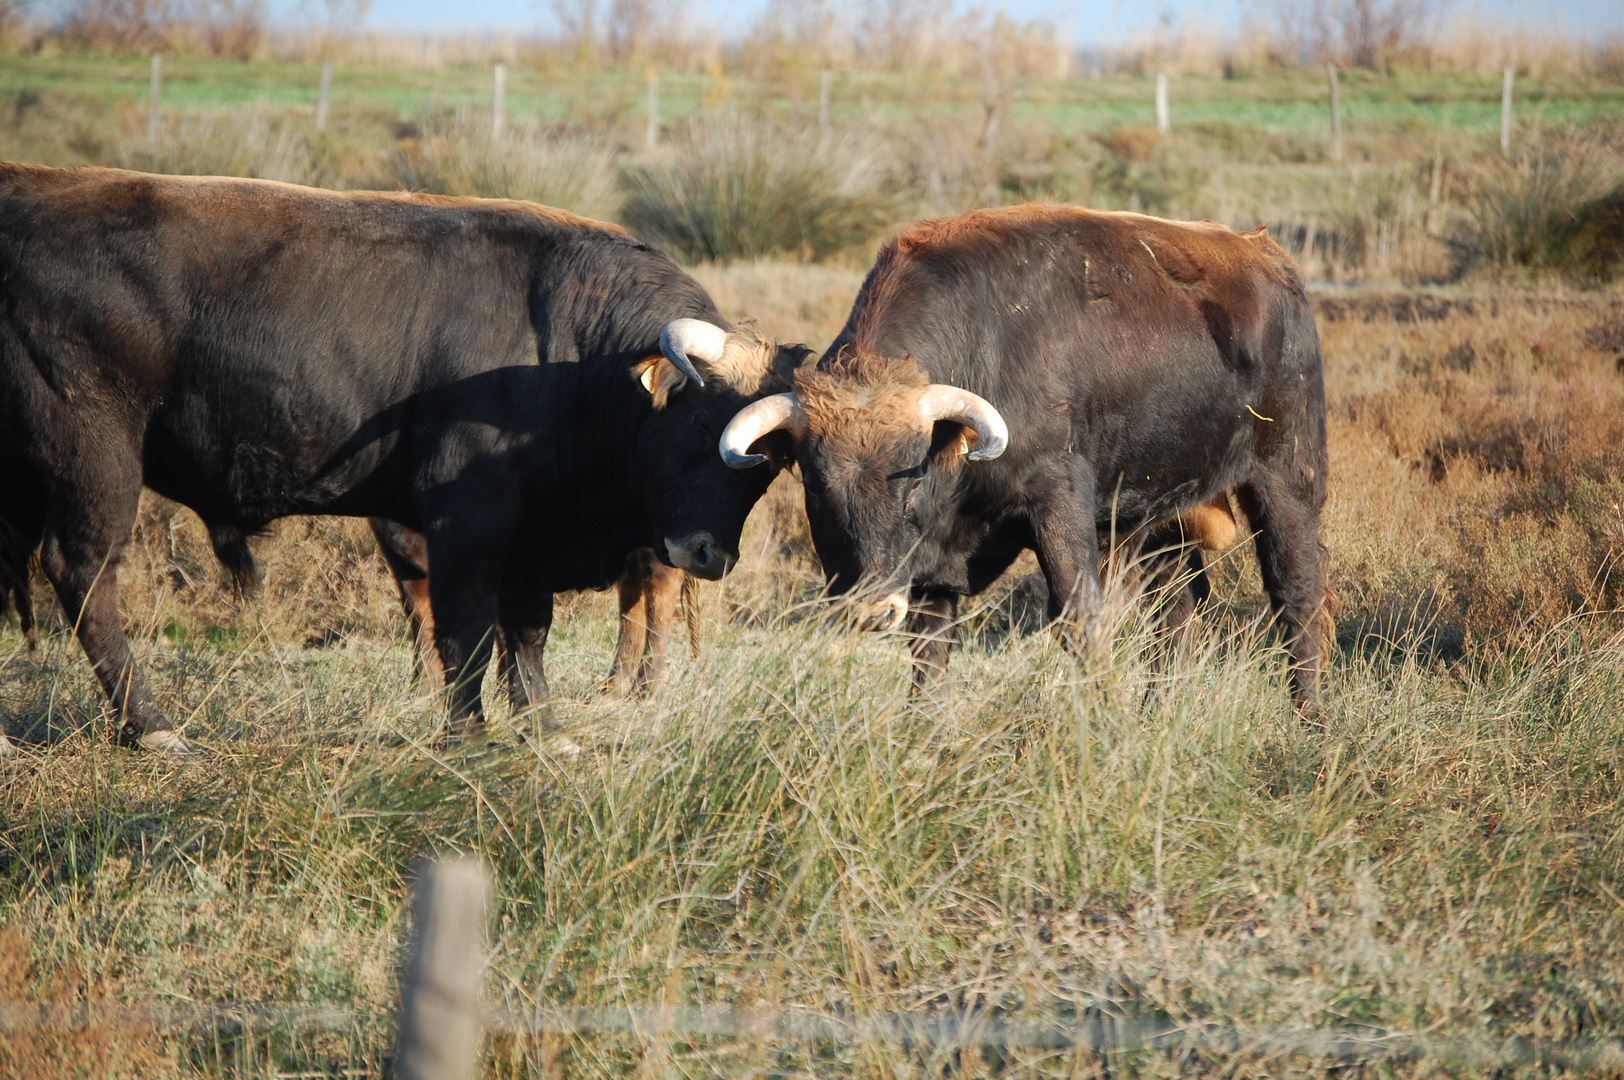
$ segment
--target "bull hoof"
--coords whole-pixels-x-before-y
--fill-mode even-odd
[[[153,752],[177,756],[189,754],[189,747],[175,730],[166,729],[147,732],[141,735],[136,741],[136,746],[140,749]]]
[[[449,731],[437,741],[437,746],[442,749],[447,749],[463,746],[477,745],[487,737],[487,726],[483,723],[462,725]]]

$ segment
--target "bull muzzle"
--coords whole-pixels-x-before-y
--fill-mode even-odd
[[[902,593],[892,593],[877,601],[854,606],[857,628],[864,631],[892,631],[901,626],[909,610],[907,598]]]
[[[728,551],[709,533],[696,533],[680,539],[666,538],[665,543],[667,560],[670,564],[695,576],[710,580],[720,579],[730,570],[737,560],[736,553]]]

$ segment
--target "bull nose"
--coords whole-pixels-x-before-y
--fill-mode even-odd
[[[680,539],[666,539],[666,545],[671,564],[695,576],[712,580],[721,579],[731,568],[737,557],[724,549],[710,534],[701,533]]]
[[[908,600],[900,593],[892,593],[881,600],[864,606],[859,609],[857,620],[859,629],[866,631],[889,631],[898,628],[906,617],[908,610]]]

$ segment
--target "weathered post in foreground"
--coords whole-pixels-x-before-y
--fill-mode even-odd
[[[827,129],[831,119],[832,91],[832,72],[826,69],[821,72],[820,79],[819,112],[819,129]]]
[[[1157,130],[1164,137],[1170,133],[1170,120],[1168,100],[1167,75],[1163,72],[1158,72],[1156,81],[1155,102]]]
[[[503,131],[505,120],[505,102],[507,86],[507,64],[499,61],[495,64],[494,81],[493,120],[493,137],[500,137]]]
[[[1343,159],[1343,153],[1340,102],[1338,78],[1334,64],[1327,63],[1326,67],[1329,85],[1331,106],[1332,152],[1333,160],[1340,163]]]
[[[647,120],[646,143],[649,150],[657,148],[659,137],[659,87],[657,71],[651,67],[646,70],[647,92]]]
[[[1508,156],[1510,151],[1512,119],[1512,103],[1514,72],[1513,66],[1507,65],[1504,69],[1502,99],[1501,136],[1500,142],[1502,153]]]
[[[161,55],[154,54],[151,58],[148,129],[149,143],[156,145],[159,137],[160,109],[162,74]]]
[[[318,100],[315,119],[315,126],[317,130],[324,130],[327,125],[329,115],[333,62],[329,60],[323,63],[321,75]]]
[[[478,998],[484,968],[486,908],[489,884],[485,868],[476,860],[464,858],[420,865],[412,902],[415,930],[402,975],[398,1039],[394,1063],[395,1080],[470,1080],[476,1073],[481,1032]]]

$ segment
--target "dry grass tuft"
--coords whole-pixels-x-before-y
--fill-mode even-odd
[[[612,183],[612,149],[606,140],[589,135],[561,133],[532,126],[493,135],[489,117],[464,114],[400,127],[395,151],[388,157],[373,186],[442,194],[521,199],[604,220],[614,218],[620,201]]]
[[[161,1034],[148,1024],[109,1017],[118,1011],[116,988],[103,977],[78,980],[61,971],[41,975],[32,956],[30,939],[15,925],[0,927],[0,1011],[9,1019],[25,1020],[27,1025],[6,1032],[0,1039],[0,1076],[46,1080],[105,1080],[109,1078],[170,1075],[175,1065]]]
[[[1580,279],[1603,280],[1611,276],[1624,258],[1618,243],[1624,235],[1624,172],[1617,140],[1570,135],[1538,143],[1511,162],[1485,167],[1470,204],[1472,228],[1468,238],[1476,256],[1501,269],[1554,270]]]
[[[725,262],[777,254],[822,259],[868,241],[893,219],[893,205],[880,188],[872,151],[853,138],[782,129],[732,116],[699,123],[669,160],[628,166],[621,175],[627,195],[621,218],[633,232],[691,262]]]

